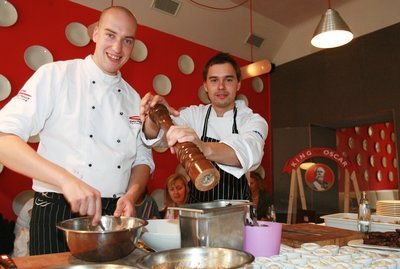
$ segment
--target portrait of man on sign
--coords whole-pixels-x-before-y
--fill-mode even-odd
[[[315,164],[306,170],[306,184],[312,189],[316,191],[325,191],[329,190],[332,186],[334,182],[334,175],[332,171],[327,165],[321,164]]]

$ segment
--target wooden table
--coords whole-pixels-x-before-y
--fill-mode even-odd
[[[322,246],[325,245],[335,245],[342,246],[346,245],[349,241],[363,238],[363,234],[359,232],[320,225],[305,223],[299,223],[301,224],[283,225],[282,232],[282,236],[281,243],[293,247],[300,247],[304,243],[316,243]]]
[[[13,258],[18,268],[25,269],[39,269],[56,267],[60,266],[77,265],[94,264],[94,263],[81,260],[76,258],[72,256],[70,252],[65,252],[61,253],[51,254],[32,256],[24,257],[17,257]],[[109,262],[104,262],[107,264],[130,265],[135,266],[136,260],[140,257],[146,254],[143,250],[139,249],[135,249],[131,254],[124,258],[117,260]]]

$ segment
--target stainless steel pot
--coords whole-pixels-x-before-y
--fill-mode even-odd
[[[218,201],[190,204],[186,204],[180,207],[171,207],[168,209],[179,210],[179,216],[181,235],[181,247],[218,247],[238,249],[241,250],[243,247],[243,234],[246,214],[249,210],[251,203],[247,201],[237,200],[216,200]]]
[[[197,247],[190,248],[184,248],[151,253],[138,259],[136,266],[145,269],[157,269],[194,268],[198,269],[213,268],[224,268],[228,269],[233,268],[239,268],[254,261],[254,256],[249,253],[235,249],[223,248]]]

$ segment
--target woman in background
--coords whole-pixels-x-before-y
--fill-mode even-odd
[[[189,190],[187,181],[184,175],[178,173],[174,173],[168,177],[166,184],[165,193],[165,214],[164,219],[177,219],[179,215],[179,211],[173,210],[168,210],[169,207],[174,207],[183,205],[188,201]]]
[[[135,204],[136,216],[136,217],[147,220],[150,219],[159,219],[160,215],[159,210],[157,204],[153,198],[153,197],[149,195],[147,189],[146,189],[138,199]]]
[[[256,210],[257,208],[257,219],[262,220],[267,220],[268,218],[268,208],[273,204],[272,199],[265,189],[265,183],[262,178],[259,174],[255,172],[250,172],[249,182],[251,194],[251,200],[255,205]]]

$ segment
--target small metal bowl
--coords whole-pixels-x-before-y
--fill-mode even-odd
[[[143,227],[147,225],[147,221],[138,218],[130,217],[123,217],[103,216],[101,219],[101,225],[91,226],[92,221],[92,217],[83,217],[66,220],[57,224],[57,228],[64,231],[66,238],[67,244],[72,255],[79,259],[94,262],[101,262],[110,261],[122,258],[128,255],[135,249],[135,245],[141,234]]]
[[[239,268],[254,261],[254,256],[251,254],[243,251],[227,248],[196,247],[192,247],[188,248],[183,248],[151,253],[139,258],[136,265],[140,268],[147,269],[164,269],[187,268],[205,269],[206,268]]]

